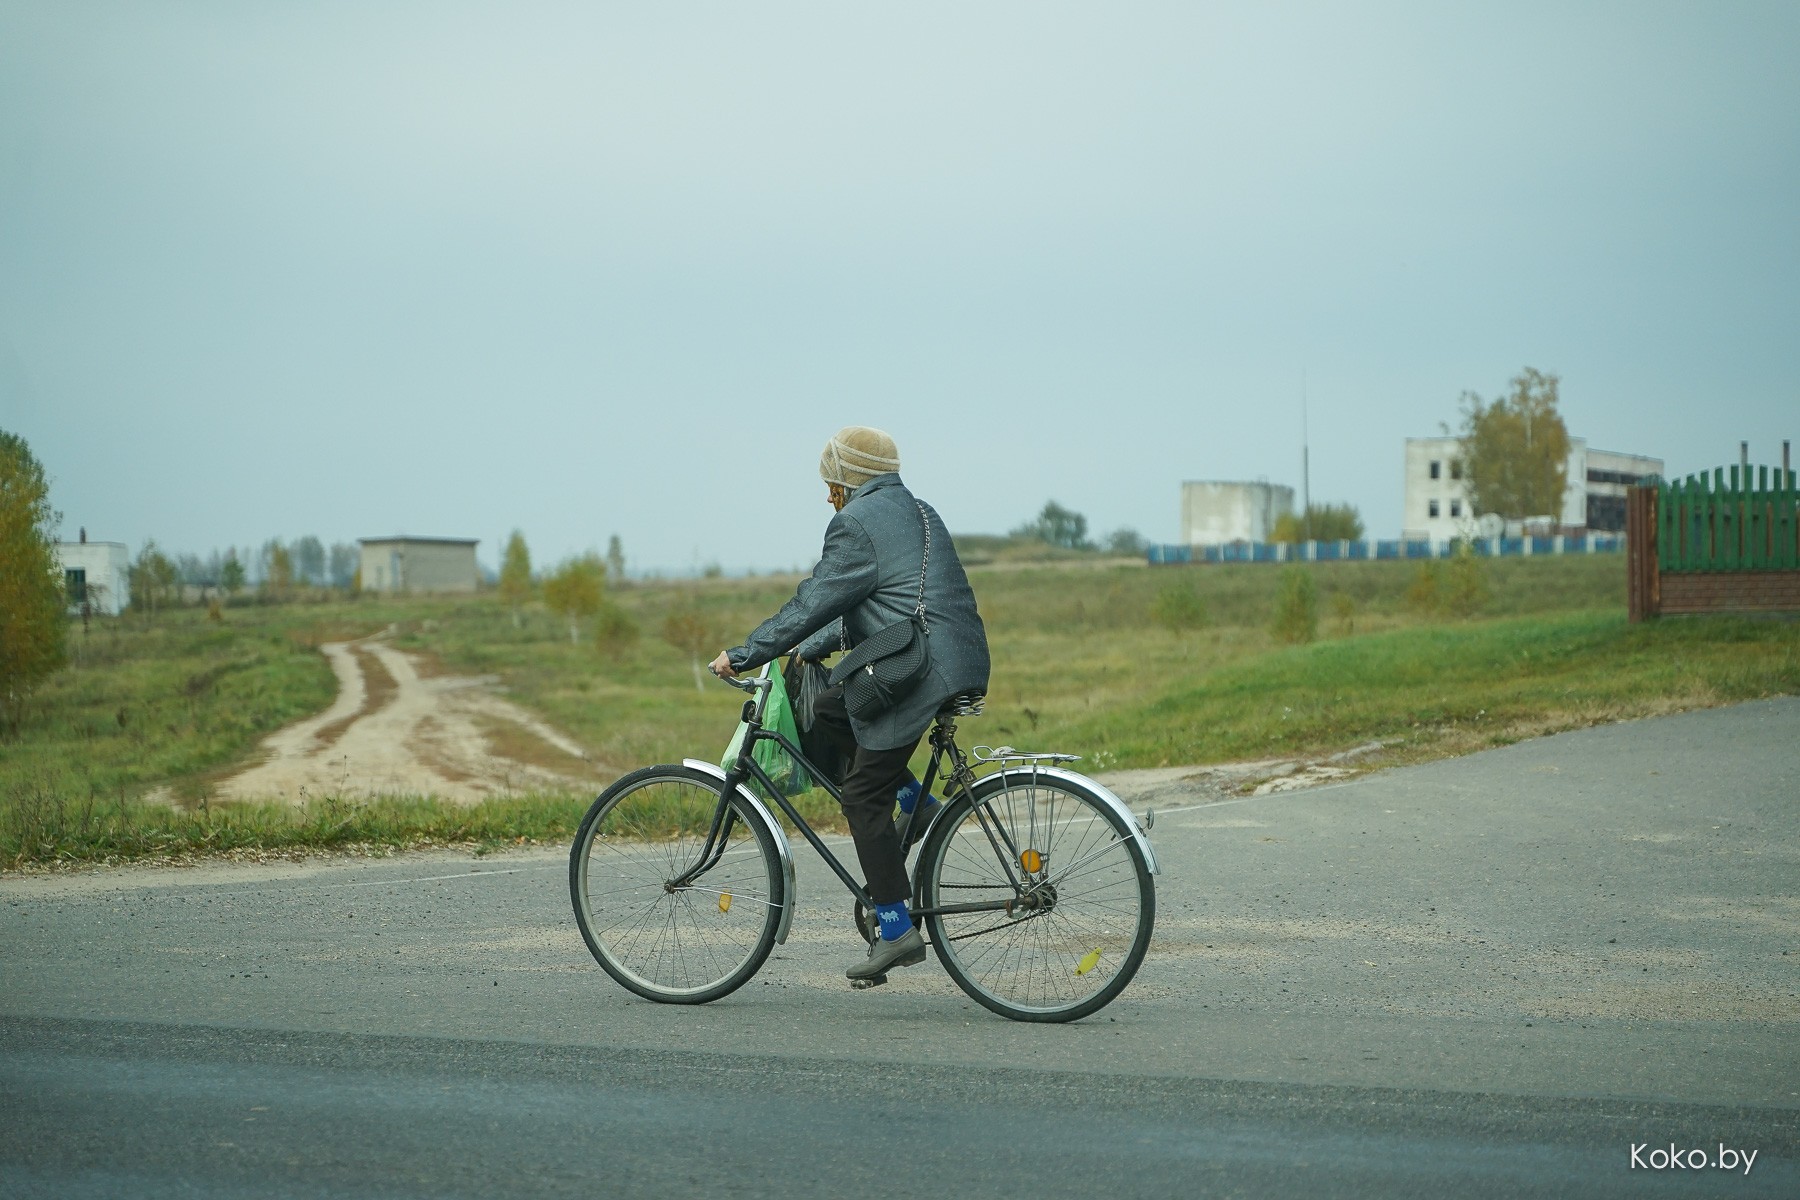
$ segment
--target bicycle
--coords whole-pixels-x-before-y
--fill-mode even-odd
[[[1060,766],[1078,757],[979,747],[966,756],[955,740],[957,717],[979,715],[983,698],[967,693],[944,705],[928,734],[932,751],[920,795],[928,795],[946,762],[944,798],[919,839],[909,908],[948,974],[968,995],[996,1014],[1020,1021],[1067,1022],[1096,1012],[1124,990],[1144,960],[1154,924],[1156,860],[1146,832],[1123,802],[1101,784]],[[724,681],[752,694],[742,709],[747,731],[731,768],[695,759],[643,768],[610,785],[587,811],[571,847],[570,886],[577,921],[590,952],[613,979],[646,1000],[679,1004],[705,1003],[728,995],[749,980],[788,933],[797,900],[791,844],[763,796],[770,797],[853,895],[855,927],[870,945],[878,935],[870,897],[751,754],[758,742],[774,741],[836,800],[837,787],[787,738],[762,726],[770,679],[767,666],[757,678]],[[905,820],[901,844],[910,848],[914,810]],[[977,777],[974,763],[999,768]]]

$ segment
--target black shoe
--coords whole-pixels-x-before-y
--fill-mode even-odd
[[[870,947],[866,959],[848,968],[845,976],[853,981],[868,979],[883,975],[892,968],[922,964],[926,956],[925,942],[916,925],[901,937],[892,941],[880,938]]]
[[[916,807],[913,814],[910,835],[906,833],[907,814],[901,813],[894,819],[894,829],[897,838],[901,840],[903,853],[908,850],[922,838],[941,807],[940,803],[934,798],[927,796],[923,802]]]

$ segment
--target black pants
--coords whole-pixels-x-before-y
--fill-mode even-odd
[[[871,750],[857,745],[840,688],[833,687],[820,694],[814,704],[814,726],[802,735],[802,748],[813,762],[830,773],[836,763],[845,766],[841,781],[842,806],[849,824],[868,892],[877,905],[907,900],[911,892],[900,841],[892,826],[897,793],[910,779],[909,761],[919,742],[917,738],[905,746],[887,750]]]

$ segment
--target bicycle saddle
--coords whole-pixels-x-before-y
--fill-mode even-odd
[[[970,691],[957,694],[951,697],[939,708],[938,716],[974,716],[982,714],[986,693]]]

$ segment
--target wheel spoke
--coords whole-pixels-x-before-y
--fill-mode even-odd
[[[599,962],[621,982],[652,999],[689,1001],[715,998],[744,982],[766,956],[781,909],[779,866],[772,846],[736,800],[715,857],[703,859],[719,795],[716,784],[677,768],[659,768],[641,778],[627,777],[597,801],[576,846],[577,917]],[[673,892],[668,885],[705,860],[712,864]]]
[[[967,802],[959,800],[941,839],[934,840],[925,883],[927,908],[986,896],[1020,899],[1012,912],[943,913],[926,916],[941,957],[957,982],[989,1008],[1023,1019],[1069,1019],[1105,1003],[1130,981],[1147,946],[1154,909],[1153,884],[1123,821],[1093,797],[1061,780],[1038,777],[988,792],[980,802],[991,828],[984,828]],[[1018,858],[1009,864],[998,857],[990,832]],[[1025,869],[1033,850],[1043,861],[1036,874]],[[1015,872],[1020,882],[1016,889],[1008,874]]]

